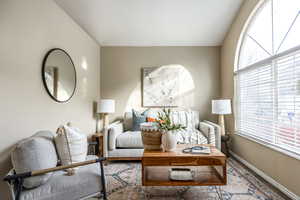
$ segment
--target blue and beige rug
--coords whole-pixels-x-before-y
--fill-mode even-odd
[[[159,200],[215,200],[219,199],[226,200],[282,200],[287,199],[283,197],[275,190],[266,183],[257,178],[253,173],[249,171],[238,162],[233,159],[229,159],[227,171],[228,175],[228,185],[219,187],[212,186],[198,187],[141,187],[141,164],[138,162],[112,162],[105,166],[106,179],[107,183],[108,197],[109,200],[144,200],[148,199]]]

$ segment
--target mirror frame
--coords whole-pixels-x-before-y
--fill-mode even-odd
[[[43,84],[49,96],[55,101],[59,103],[65,103],[69,101],[74,95],[77,87],[77,74],[75,66],[73,61],[70,55],[64,50],[60,48],[53,48],[48,51],[44,57],[42,65],[42,76]],[[53,96],[48,88],[44,74],[45,74],[45,69],[47,60],[49,56],[53,51],[57,51],[57,50],[61,51],[67,55],[71,62],[72,63],[75,74],[75,83],[73,91],[69,98],[67,100],[61,101],[57,99]]]

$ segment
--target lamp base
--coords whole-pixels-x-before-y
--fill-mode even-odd
[[[225,115],[221,114],[219,116],[218,122],[221,128],[221,135],[224,136],[225,134],[225,129],[224,116]]]
[[[99,131],[99,115],[97,113],[96,118],[96,133],[100,132]]]
[[[102,126],[103,130],[107,130],[109,125],[109,122],[108,113],[103,113],[103,128]]]

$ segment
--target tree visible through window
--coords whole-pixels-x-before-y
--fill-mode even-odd
[[[240,134],[251,137],[295,153],[300,154],[300,15],[300,0],[265,0],[258,9],[252,18],[244,34],[239,53],[238,63],[235,70],[236,122],[236,131]]]

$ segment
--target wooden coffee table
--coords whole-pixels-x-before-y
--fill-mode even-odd
[[[226,170],[226,156],[212,145],[205,145],[211,148],[211,154],[191,154],[183,153],[182,149],[194,146],[196,145],[177,145],[177,149],[173,152],[151,151],[145,150],[143,154],[142,161],[142,185],[145,186],[199,186],[222,185],[226,185],[227,181]],[[178,181],[170,180],[169,175],[169,170],[172,168],[188,168],[194,171],[194,180],[190,181]]]

